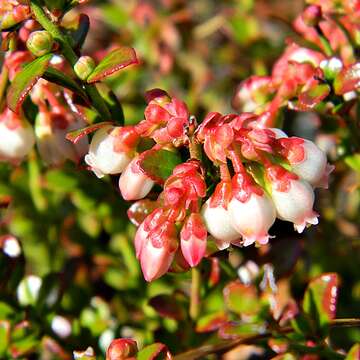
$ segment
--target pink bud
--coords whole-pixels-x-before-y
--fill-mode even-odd
[[[130,163],[120,177],[119,181],[119,185],[120,191],[124,199],[129,201],[141,199],[147,196],[151,190],[155,183],[147,176],[143,173],[139,166],[138,161],[139,157],[135,157]]]
[[[180,234],[181,242],[181,249],[184,256],[187,261],[191,267],[197,266],[205,255],[206,247],[207,231],[201,217],[199,213],[192,213],[185,221]]]
[[[287,159],[292,167],[292,171],[304,180],[317,187],[328,171],[326,154],[316,145],[311,141],[304,139],[293,137],[291,138],[284,138],[279,140],[279,142],[283,148],[282,153]]]
[[[206,227],[209,233],[215,238],[215,242],[218,248],[222,250],[229,247],[230,243],[238,239],[242,236],[235,230],[230,220],[230,216],[229,211],[220,205],[211,206],[211,201],[212,200],[208,199],[202,208],[201,212]]]
[[[143,274],[146,281],[150,282],[164,275],[168,270],[174,258],[175,252],[177,248],[177,239],[175,225],[166,220],[165,222],[159,224],[154,230],[150,231],[148,237],[142,245],[140,256],[140,261]]]
[[[93,137],[90,146],[88,154],[85,157],[85,161],[91,168],[96,175],[100,178],[107,174],[116,174],[121,173],[130,162],[132,158],[128,152],[120,151],[116,151],[116,134],[117,128],[112,126],[107,126],[98,130]]]
[[[266,244],[269,238],[268,231],[276,219],[276,212],[273,203],[264,192],[261,196],[253,192],[246,201],[241,201],[234,197],[229,204],[229,211],[231,223],[238,232],[243,236],[244,242],[244,246],[248,246],[256,242],[260,244]]]
[[[106,352],[106,360],[125,360],[131,357],[134,357],[138,351],[137,344],[135,340],[124,338],[120,338],[118,339],[114,339],[111,343],[109,347]]]
[[[315,225],[318,224],[317,214],[313,211],[314,197],[314,192],[311,186],[307,182],[300,180],[290,179],[287,189],[278,189],[272,183],[272,198],[276,208],[278,218],[288,221],[293,222],[296,230],[300,233],[304,230],[307,224],[311,224]]]

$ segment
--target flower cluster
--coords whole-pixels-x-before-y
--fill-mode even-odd
[[[327,162],[326,155],[311,141],[295,137],[290,138],[280,129],[263,127],[260,116],[250,113],[222,115],[216,112],[208,114],[199,126],[190,115],[185,104],[176,98],[171,98],[163,91],[156,89],[147,93],[148,105],[145,111],[145,119],[137,125],[122,127],[105,126],[95,132],[85,159],[97,176],[122,173],[119,180],[120,191],[125,200],[140,200],[147,196],[156,183],[163,186],[163,190],[149,210],[149,214],[137,222],[139,226],[135,238],[135,248],[146,280],[150,281],[159,277],[168,271],[172,264],[184,263],[183,258],[190,267],[197,266],[206,253],[208,233],[212,236],[220,251],[231,244],[242,246],[266,244],[270,237],[268,233],[276,218],[292,222],[299,233],[308,225],[318,223],[318,215],[313,211],[314,187],[327,187],[328,176],[332,168]],[[181,148],[189,148],[191,158],[174,167],[170,176],[164,179],[157,173],[157,167],[149,168],[148,162],[158,157],[160,152],[178,153]],[[206,183],[206,172],[211,172],[213,176],[212,184],[219,179],[214,191]],[[141,152],[137,151],[144,139],[152,140],[151,148]],[[212,164],[207,170],[200,160],[205,154]]]
[[[254,112],[261,116],[261,121],[264,125],[271,126],[275,124],[279,108],[284,107],[299,111],[309,111],[315,108],[319,111],[333,114],[339,112],[338,102],[351,102],[355,97],[360,85],[359,79],[360,65],[356,57],[356,39],[358,32],[358,23],[360,14],[358,2],[343,2],[336,7],[333,1],[312,1],[313,5],[306,8],[294,22],[294,29],[321,51],[300,46],[294,42],[290,42],[282,55],[275,63],[270,76],[252,76],[240,83],[233,99],[233,107],[238,111]],[[326,102],[326,106],[320,106],[321,102]]]

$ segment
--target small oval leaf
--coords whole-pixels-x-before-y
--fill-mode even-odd
[[[139,158],[139,163],[140,167],[144,172],[148,176],[153,180],[159,183],[163,183],[172,173],[175,166],[181,163],[181,158],[178,153],[162,149],[158,150],[152,149],[142,153]]]
[[[336,273],[327,273],[321,275],[310,282],[304,295],[303,308],[304,312],[313,320],[315,321],[318,329],[324,334],[326,334],[326,329],[330,320],[335,318],[339,278]]]
[[[116,49],[107,54],[103,60],[101,61],[90,75],[87,80],[88,83],[92,83],[100,80],[112,74],[117,71],[126,67],[132,64],[137,64],[138,62],[135,50],[132,48],[123,46]]]
[[[228,320],[228,316],[223,312],[217,312],[215,313],[209,314],[202,317],[197,321],[196,328],[196,332],[203,333],[214,331],[218,329],[225,324]]]
[[[240,315],[253,315],[258,312],[260,307],[260,303],[257,294],[256,288],[251,285],[244,285],[238,281],[234,281],[229,284],[223,289],[224,299],[228,309]]]
[[[66,139],[70,141],[75,144],[84,136],[85,136],[103,127],[114,124],[111,122],[101,122],[99,123],[93,124],[87,127],[80,129],[78,129],[69,133],[66,135]]]
[[[355,344],[350,350],[347,355],[345,359],[346,360],[356,360],[360,359],[360,344]]]
[[[46,70],[53,55],[51,54],[47,54],[41,57],[40,57],[29,63],[19,72],[16,75],[12,82],[8,91],[7,98],[8,107],[14,112],[18,112],[23,102],[33,87]]]

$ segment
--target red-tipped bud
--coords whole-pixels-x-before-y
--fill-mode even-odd
[[[185,221],[180,234],[181,242],[181,249],[184,256],[187,261],[191,267],[197,266],[205,255],[206,247],[207,231],[202,219],[199,213],[192,213]]]
[[[131,357],[134,357],[138,351],[137,343],[134,340],[125,338],[120,338],[112,341],[109,347],[106,352],[106,360],[125,360]]]
[[[146,175],[142,171],[139,166],[138,161],[138,157],[135,157],[130,163],[120,177],[119,182],[119,188],[122,195],[125,200],[136,200],[141,199],[148,195],[155,183]]]

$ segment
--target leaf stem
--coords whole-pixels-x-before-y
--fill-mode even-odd
[[[37,0],[31,0],[31,9],[36,19],[42,26],[46,30],[50,33],[56,41],[60,44],[64,57],[68,60],[72,67],[77,63],[78,57],[77,55],[70,45],[68,40],[58,27],[58,26],[51,21],[44,11],[42,7]],[[84,84],[85,90],[91,99],[92,100],[92,104],[104,120],[111,120],[111,114],[104,100],[103,100],[96,87],[96,85]]]
[[[236,347],[243,344],[252,344],[256,343],[261,340],[265,340],[273,336],[273,333],[269,332],[264,333],[246,337],[240,337],[236,339],[230,340],[224,340],[216,344],[212,344],[204,345],[192,350],[174,356],[174,360],[191,360],[202,359],[206,356],[210,354],[221,354],[227,352]],[[345,318],[341,319],[335,319],[331,321],[329,325],[331,328],[340,327],[360,327],[360,318]],[[281,334],[287,334],[295,331],[292,327],[291,327],[283,327],[277,332]]]

